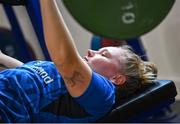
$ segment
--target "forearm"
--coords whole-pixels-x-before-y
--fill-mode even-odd
[[[45,38],[46,44],[49,52],[52,59],[56,64],[57,61],[59,65],[60,64],[67,63],[70,55],[72,57],[77,57],[77,51],[73,42],[73,40],[70,33],[67,28],[62,16],[59,10],[55,1],[56,0],[41,0],[41,10],[43,19],[43,23]]]
[[[23,63],[20,61],[16,59],[6,55],[0,52],[0,64],[2,68],[13,68],[19,66],[21,66]]]

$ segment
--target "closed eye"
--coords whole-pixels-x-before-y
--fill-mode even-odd
[[[105,50],[106,51],[102,51],[101,55],[104,57],[110,58],[108,57],[110,57],[110,53],[109,52]]]

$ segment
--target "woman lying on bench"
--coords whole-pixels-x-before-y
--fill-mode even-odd
[[[44,32],[46,41],[46,44],[53,62],[45,61],[34,61],[24,64],[1,53],[0,56],[0,63],[5,66],[12,68],[10,69],[6,69],[0,72],[0,115],[4,122],[94,122],[110,111],[115,103],[115,99],[122,96],[119,92],[123,89],[126,93],[127,96],[133,93],[146,83],[152,83],[156,78],[157,74],[157,70],[153,63],[143,61],[126,46],[124,47],[106,47],[96,51],[88,50],[87,54],[82,60],[75,46],[74,41],[64,22],[55,0],[40,0],[43,19]],[[47,109],[53,106],[56,109]]]

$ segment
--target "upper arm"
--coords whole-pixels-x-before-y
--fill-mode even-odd
[[[62,15],[55,0],[42,0],[40,1],[41,5],[41,9],[43,22],[43,28],[45,36],[45,42],[52,60],[55,64],[64,80],[67,88],[71,96],[79,96],[85,91],[89,84],[91,76],[91,70],[89,66],[81,59],[77,50],[73,39],[65,23]]]
[[[92,71],[89,66],[88,66],[86,62],[83,61],[81,57],[78,57],[73,59],[77,59],[76,60],[72,60],[73,58],[71,58],[63,64],[60,65],[56,64],[57,65],[62,77],[63,77],[64,80],[67,88],[72,97],[77,97],[82,95],[89,85],[91,79]]]

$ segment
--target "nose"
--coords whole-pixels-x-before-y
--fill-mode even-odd
[[[96,51],[89,49],[88,48],[87,56],[89,57],[93,57],[96,53]]]

